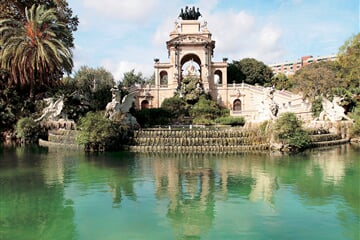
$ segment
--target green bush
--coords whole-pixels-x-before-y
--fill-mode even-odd
[[[147,127],[157,125],[167,125],[170,123],[171,115],[169,111],[165,109],[161,108],[152,108],[150,109],[144,109],[137,111],[133,112],[133,115],[137,120],[141,127]]]
[[[350,119],[351,117],[354,121],[354,123],[351,129],[351,134],[356,137],[360,137],[360,106],[357,106],[350,115]]]
[[[171,121],[174,123],[178,122],[182,122],[184,117],[187,116],[189,116],[189,107],[184,99],[179,97],[180,96],[173,96],[175,97],[168,98],[163,101],[161,105],[161,108],[165,110],[169,113],[171,114]]]
[[[21,139],[21,141],[26,142],[36,142],[38,139],[39,130],[39,126],[31,117],[20,118],[16,125],[15,130],[17,137]]]
[[[201,96],[198,102],[194,105],[190,111],[190,116],[194,118],[195,119],[199,118],[199,119],[203,118],[206,119],[213,120],[216,118],[221,116],[222,112],[222,111],[218,104],[214,101],[210,99],[208,99],[204,96]]]
[[[299,149],[303,149],[309,146],[310,142],[310,137],[308,133],[302,128],[302,122],[298,119],[294,113],[286,112],[288,113],[283,113],[275,122],[274,126],[274,130],[275,138],[279,140],[284,143]]]
[[[213,125],[214,123],[214,121],[210,119],[201,117],[197,117],[199,118],[194,118],[192,121],[193,124],[202,125]]]
[[[215,119],[215,123],[219,124],[235,126],[243,126],[245,123],[245,119],[242,117],[234,117],[228,116],[226,117],[220,117]]]
[[[322,98],[320,97],[316,98],[313,102],[311,107],[312,115],[315,118],[319,117],[320,114],[323,110],[322,102]]]
[[[123,145],[128,143],[129,139],[129,128],[119,122],[114,122],[106,118],[100,113],[88,112],[84,117],[80,118],[78,126],[79,132],[76,140],[78,144],[85,145],[85,148],[89,148],[96,151],[99,147],[107,150],[113,150],[120,149]]]

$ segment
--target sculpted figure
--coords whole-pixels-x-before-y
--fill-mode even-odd
[[[331,102],[323,96],[322,100],[323,98],[322,102],[323,110],[320,114],[318,119],[316,120],[322,120],[339,121],[344,119],[347,120],[352,120],[347,116],[345,114],[345,109],[339,105],[339,104],[342,99],[342,98],[335,96],[334,97],[332,102]]]
[[[130,114],[129,111],[133,104],[137,90],[133,90],[123,98],[122,102],[120,102],[120,92],[118,88],[114,86],[111,90],[112,94],[112,101],[107,104],[105,113],[105,117],[110,119],[112,121],[117,113],[121,115],[121,118],[124,123],[132,127],[133,128],[139,128],[140,126],[137,121],[135,117]]]
[[[279,105],[273,100],[274,96],[275,89],[271,87],[266,87],[268,88],[264,88],[264,98],[261,102],[260,106],[259,107],[259,112],[258,121],[270,120],[275,119],[278,113],[279,109]]]
[[[107,104],[106,108],[105,117],[111,119],[114,117],[115,113],[120,111],[120,93],[119,89],[115,86],[116,87],[111,88],[112,97],[112,101]]]
[[[44,120],[58,120],[64,105],[64,96],[61,96],[60,98],[55,101],[54,98],[50,98],[44,99],[48,104],[48,106],[43,109],[43,113],[42,116],[37,119],[35,119],[35,122],[38,122]]]
[[[187,5],[185,8],[185,12],[182,8],[179,16],[181,18],[183,19],[181,20],[198,20],[199,17],[202,16],[199,10],[199,8],[198,7],[196,11],[195,8],[196,7],[189,8]]]

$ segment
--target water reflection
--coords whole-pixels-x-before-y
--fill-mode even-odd
[[[95,155],[88,155],[78,152],[39,148],[16,148],[0,151],[0,233],[2,239],[52,239],[56,235],[60,239],[99,239],[106,235],[108,239],[126,238],[131,239],[214,239],[250,237],[259,239],[274,238],[282,239],[292,237],[289,232],[298,230],[298,222],[310,228],[315,224],[319,224],[311,233],[310,238],[323,234],[335,239],[340,238],[359,239],[358,224],[360,220],[359,189],[360,172],[359,149],[353,149],[350,145],[328,149],[311,151],[292,156],[257,153],[246,153],[233,155],[213,154],[136,154],[120,152]],[[299,239],[309,237],[308,233],[299,231]],[[292,225],[291,222],[295,220],[299,221]]]
[[[213,176],[214,162],[208,161],[204,161],[204,158],[200,158],[196,155],[185,157],[181,155],[173,156],[169,155],[165,158],[160,155],[152,157],[155,182],[155,191],[157,199],[168,198],[170,202],[168,208],[167,216],[170,220],[173,226],[176,236],[180,236],[193,237],[200,236],[211,228],[214,217],[214,195],[215,179]]]
[[[51,176],[51,185],[45,173],[53,172],[52,168],[47,167],[39,169],[32,166],[36,165],[39,166],[46,164],[40,154],[46,153],[46,149],[40,149],[36,147],[14,148],[4,156],[0,156],[0,191],[1,195],[0,202],[0,239],[51,239],[55,236],[59,239],[75,239],[76,233],[73,219],[74,215],[74,210],[69,200],[64,198],[64,191],[62,179],[54,181]],[[61,175],[60,170],[54,170]],[[56,163],[60,159],[55,159]]]

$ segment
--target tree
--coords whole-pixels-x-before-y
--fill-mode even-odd
[[[186,101],[178,96],[175,96],[170,98],[164,99],[164,100],[161,105],[161,107],[171,114],[171,117],[174,122],[182,122],[184,118],[184,117],[189,115],[189,107],[186,103]]]
[[[358,34],[350,38],[345,42],[343,46],[340,47],[338,55],[338,63],[340,67],[338,72],[338,76],[344,80],[346,85],[345,88],[349,90],[351,93],[360,94],[360,32]]]
[[[129,128],[125,125],[120,122],[116,121],[112,121],[106,118],[100,113],[88,112],[85,116],[80,119],[79,124],[79,132],[77,136],[77,143],[85,145],[85,148],[89,150],[96,151],[102,148],[109,150],[116,150],[122,147],[123,144],[127,144],[129,140]]]
[[[298,119],[294,113],[287,112],[280,115],[276,120],[274,126],[274,133],[276,139],[282,141],[282,142],[298,149],[303,149],[309,146],[310,142],[310,137],[308,133],[302,128],[302,122]]]
[[[145,78],[144,78],[142,73],[141,72],[135,73],[135,69],[132,69],[131,71],[124,73],[124,76],[122,81],[122,85],[126,87],[136,86],[134,85],[138,84],[141,85],[145,83]]]
[[[336,88],[343,86],[343,81],[342,81],[336,77],[336,72],[335,65],[331,62],[319,62],[308,65],[297,71],[294,77],[294,89],[302,93],[304,97],[308,97],[312,103],[318,96],[333,97]]]
[[[281,73],[274,75],[272,78],[271,84],[278,90],[286,90],[290,89],[293,85],[291,78],[287,78],[289,77],[282,73]]]
[[[271,83],[271,79],[273,75],[271,68],[270,68],[262,62],[257,60],[253,58],[245,58],[239,61],[233,61],[233,63],[230,63],[228,69],[228,79],[237,83],[241,83],[243,80],[245,83],[252,84],[268,85]]]
[[[16,0],[0,0],[0,19],[4,19],[9,18],[17,20],[24,23],[26,22],[26,18],[25,9],[30,8],[34,5],[44,5],[47,10],[51,8],[56,9],[56,15],[58,20],[64,23],[69,34],[62,36],[63,37],[62,41],[69,47],[74,47],[73,38],[72,32],[76,31],[79,21],[77,16],[73,16],[73,13],[66,0],[20,0],[22,1]]]
[[[209,97],[202,95],[197,103],[191,108],[190,113],[191,117],[193,117],[196,124],[197,123],[209,123],[216,118],[221,116],[223,112],[222,111],[220,106],[213,100]],[[203,122],[203,120],[206,120],[206,122]]]
[[[243,72],[240,70],[239,61],[233,61],[233,62],[228,64],[227,73],[228,83],[240,83],[246,80],[244,79],[246,78]]]
[[[13,85],[28,86],[31,98],[33,95],[34,87],[44,86],[51,87],[57,84],[64,72],[70,73],[73,67],[72,56],[72,51],[61,39],[67,38],[68,32],[64,24],[58,20],[55,9],[47,9],[42,5],[37,6],[33,5],[30,9],[25,8],[26,21],[24,22],[14,19],[9,18],[0,20],[0,34],[3,37],[0,39],[1,51],[1,67],[9,72],[8,84]]]
[[[111,101],[111,94],[110,90],[115,84],[114,78],[112,74],[102,67],[96,68],[91,68],[87,66],[81,66],[77,72],[75,72],[74,77],[66,77],[62,80],[63,86],[62,85],[63,90],[62,93],[66,95],[65,108],[68,114],[72,116],[74,120],[78,118],[77,114],[86,112],[90,110],[94,110],[97,111],[105,109],[107,103]],[[77,105],[84,105],[84,104],[89,106],[84,106],[82,107]]]

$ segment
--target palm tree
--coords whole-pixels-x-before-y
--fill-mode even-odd
[[[23,87],[29,87],[31,97],[33,96],[34,86],[44,86],[51,87],[57,85],[64,72],[70,73],[73,67],[72,56],[72,50],[61,40],[66,38],[70,33],[66,28],[65,24],[59,21],[56,15],[56,9],[47,9],[42,5],[34,5],[29,9],[25,8],[26,21],[24,22],[9,18],[0,20],[0,45],[1,49],[0,51],[1,67],[9,72],[8,85],[19,85]]]

